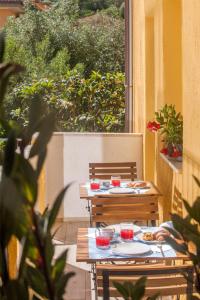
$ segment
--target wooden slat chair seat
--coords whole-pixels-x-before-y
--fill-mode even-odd
[[[146,287],[145,298],[159,293],[159,296],[187,295],[191,295],[194,291],[194,287],[191,282],[194,276],[193,267],[190,265],[173,266],[159,265],[127,265],[106,265],[96,264],[96,272],[97,294],[99,297],[103,297],[103,300],[107,300],[111,297],[120,297],[119,292],[114,288],[113,282],[118,282],[122,283],[128,281],[133,283],[138,280],[142,276],[147,276],[147,280]],[[187,274],[190,278],[188,280],[184,277],[183,273]]]
[[[158,197],[154,196],[142,197],[104,197],[95,197],[91,199],[91,211],[92,225],[95,226],[99,223],[113,224],[122,222],[145,221],[151,221],[154,226],[155,222],[159,220],[158,205]]]
[[[137,176],[136,162],[117,162],[115,163],[89,163],[89,178],[92,179],[111,179],[112,174],[113,175],[119,176],[122,178],[120,179],[134,180],[138,177]]]

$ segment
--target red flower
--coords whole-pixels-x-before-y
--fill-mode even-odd
[[[160,128],[160,124],[155,121],[151,122],[148,122],[147,126],[147,130],[148,129],[152,132],[157,132]]]
[[[171,155],[171,157],[176,158],[182,156],[182,152],[179,151],[175,148],[177,147],[174,147],[173,152]]]
[[[167,148],[163,148],[163,150],[162,148],[160,152],[164,154],[164,155],[168,155],[168,149]]]

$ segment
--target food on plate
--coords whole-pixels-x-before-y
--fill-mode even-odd
[[[167,236],[170,236],[170,234],[167,230],[163,229],[159,230],[158,231],[153,233],[154,232],[144,232],[142,238],[145,241],[160,241],[160,242],[164,241]]]
[[[136,182],[129,182],[127,185],[127,187],[134,188],[142,188],[147,187],[147,183],[143,181],[139,182],[135,181]]]
[[[153,241],[154,239],[154,234],[151,232],[147,232],[143,233],[143,240],[148,241]]]
[[[160,241],[164,241],[166,237],[170,236],[170,234],[167,230],[161,229],[163,230],[159,230],[159,231],[155,233],[155,240]]]

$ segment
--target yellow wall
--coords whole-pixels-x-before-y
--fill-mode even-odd
[[[200,0],[183,0],[183,25],[182,34],[183,56],[183,105],[184,127],[184,153],[183,176],[183,194],[191,203],[198,193],[200,196],[200,192],[197,188],[192,179],[192,173],[200,178],[200,24]]]
[[[144,162],[145,168],[144,173],[146,179],[155,181],[163,195],[161,203],[162,207],[162,219],[169,219],[169,211],[177,211],[181,214],[181,203],[180,199],[182,195],[192,202],[198,190],[194,184],[192,178],[192,173],[200,177],[200,140],[198,136],[200,131],[200,88],[199,84],[200,80],[200,29],[199,25],[200,15],[200,0],[133,0],[133,67],[134,89],[134,125],[136,132],[144,132]],[[176,174],[160,156],[161,142],[159,136],[155,136],[146,130],[146,125],[148,121],[153,119],[155,111],[161,108],[166,103],[171,104],[175,104],[176,110],[183,113],[184,121],[184,149],[183,170],[182,174]]]

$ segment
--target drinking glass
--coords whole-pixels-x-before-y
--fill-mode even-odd
[[[119,176],[111,176],[111,184],[115,187],[120,187],[120,183],[121,177]]]
[[[110,187],[110,181],[103,181],[102,184],[103,187],[107,189],[111,188]]]
[[[133,240],[134,235],[133,224],[131,223],[121,223],[120,226],[120,235],[121,239],[125,242],[129,242]]]
[[[100,181],[97,179],[92,179],[90,182],[90,189],[94,191],[95,190],[99,190],[100,188]]]
[[[114,235],[114,229],[101,228],[97,228],[95,232],[96,242],[96,247],[100,249],[109,249],[110,245],[110,241],[111,241]]]

